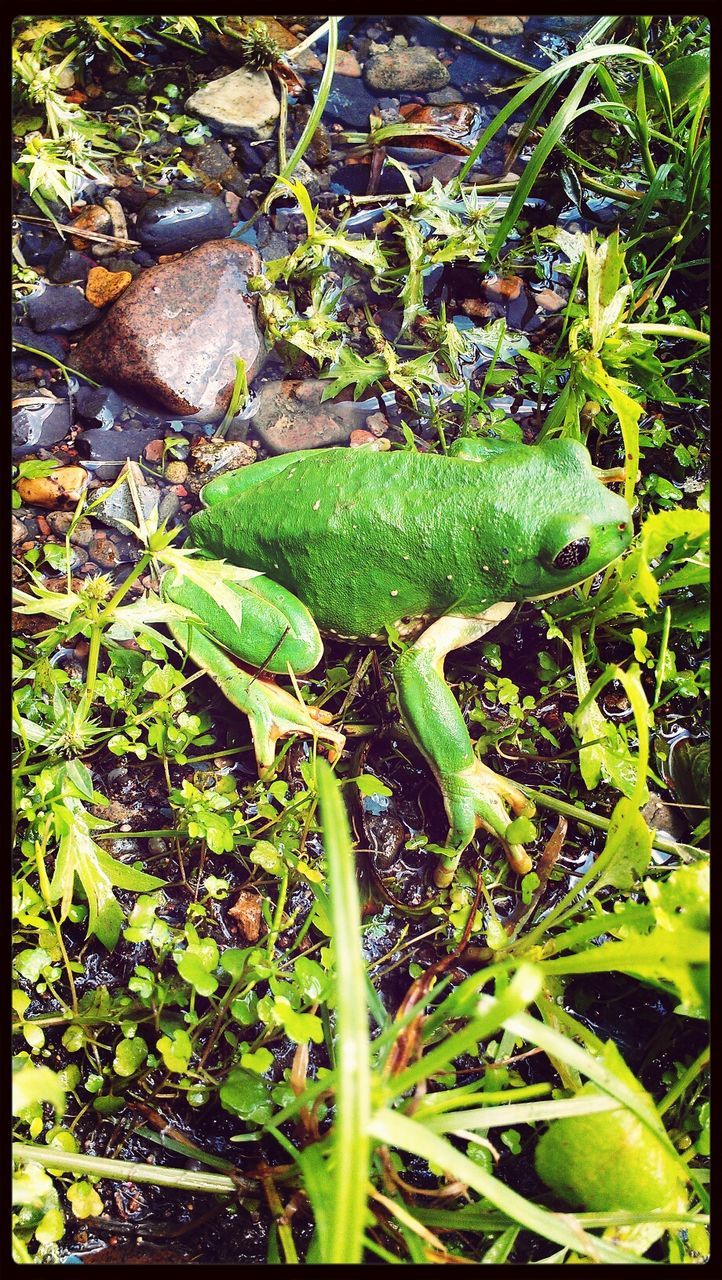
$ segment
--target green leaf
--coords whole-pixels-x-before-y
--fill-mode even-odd
[[[102,1200],[90,1182],[82,1180],[73,1183],[69,1186],[66,1192],[67,1197],[76,1218],[83,1219],[91,1217],[99,1217],[105,1208]]]
[[[261,1125],[267,1123],[272,1117],[274,1108],[270,1093],[270,1084],[251,1071],[239,1067],[231,1071],[220,1089],[221,1104],[223,1108],[245,1120]]]
[[[274,1019],[282,1026],[288,1037],[298,1044],[304,1044],[310,1040],[318,1044],[323,1043],[323,1024],[317,1015],[309,1013],[300,1013],[294,1010],[288,999],[284,996],[278,996],[274,1000],[272,1010]]]
[[[116,1047],[113,1063],[113,1068],[117,1075],[124,1077],[129,1077],[135,1074],[146,1058],[148,1053],[148,1047],[141,1036],[135,1036],[132,1038],[124,1037]]]

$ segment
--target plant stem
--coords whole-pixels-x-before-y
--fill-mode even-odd
[[[27,351],[41,357],[46,360],[55,365],[61,369],[67,381],[67,375],[70,373],[82,378],[91,385],[95,387],[101,386],[91,378],[77,370],[64,364],[49,354],[37,348],[24,344],[13,339],[12,344],[14,348]]]
[[[710,1058],[710,1049],[707,1045],[679,1079],[673,1085],[657,1107],[660,1116],[664,1114],[685,1091],[707,1065]]]
[[[93,1177],[107,1178],[122,1182],[144,1183],[161,1187],[174,1188],[187,1192],[200,1192],[212,1194],[234,1194],[238,1190],[234,1181],[230,1176],[199,1171],[155,1166],[142,1163],[97,1157],[87,1154],[64,1151],[56,1147],[26,1143],[12,1143],[12,1153],[14,1159],[37,1163],[44,1167],[69,1172],[76,1172]]]
[[[533,788],[521,784],[520,789],[542,807],[600,829],[609,830],[611,820],[581,807],[559,800]],[[654,831],[652,846],[660,851],[682,856],[693,854],[697,856],[699,851],[694,849],[689,845],[678,842],[660,832]]]
[[[621,329],[645,334],[658,335],[662,337],[687,339],[699,342],[707,346],[710,344],[710,336],[702,331],[685,326],[635,322],[620,325]]]

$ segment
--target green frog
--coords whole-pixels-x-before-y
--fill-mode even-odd
[[[399,711],[411,738],[428,763],[442,792],[449,824],[446,852],[434,870],[438,886],[450,884],[460,856],[480,827],[498,838],[514,871],[524,875],[532,866],[524,845],[533,835],[533,806],[521,790],[477,758],[460,709],[444,677],[445,655],[484,636],[520,602],[559,594],[604,569],[627,549],[633,533],[628,503],[606,486],[624,477],[620,470],[598,470],[581,442],[554,439],[535,445],[462,437],[444,455],[403,450],[382,452],[367,447],[318,449],[277,456],[216,478],[203,488],[203,509],[190,519],[190,538],[201,555],[219,561],[214,590],[175,568],[163,575],[162,594],[197,617],[172,624],[173,633],[192,659],[249,718],[260,774],[273,769],[276,740],[301,731],[327,742],[334,757],[345,743],[325,712],[308,705],[272,680],[273,675],[299,676],[315,668],[322,654],[322,634],[363,644],[402,643],[393,671]]]

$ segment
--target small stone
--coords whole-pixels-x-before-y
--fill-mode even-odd
[[[226,237],[232,228],[232,219],[222,199],[202,192],[186,191],[156,197],[146,203],[137,219],[136,234],[145,249],[158,254],[168,254],[182,252],[205,242]]]
[[[86,254],[75,250],[69,249],[57,252],[51,260],[48,266],[48,279],[57,284],[85,283],[90,271],[94,266],[93,260]]]
[[[93,536],[88,548],[89,555],[95,563],[106,569],[114,568],[121,562],[117,547],[105,534],[99,533]]]
[[[476,19],[472,16],[453,16],[451,17],[442,17],[438,20],[448,27],[463,34],[470,34],[474,26]]]
[[[286,380],[266,382],[260,389],[258,404],[252,419],[252,430],[271,453],[279,454],[312,448],[346,444],[352,432],[359,424],[359,408],[351,401],[322,402],[321,397],[329,384],[322,380]]]
[[[133,277],[130,272],[112,272],[101,266],[94,266],[89,273],[86,285],[86,298],[95,308],[100,308],[116,300],[131,282]]]
[[[49,513],[47,521],[53,533],[61,539],[66,537],[75,517],[73,512],[67,511],[54,511]],[[90,522],[86,517],[81,517],[70,534],[70,542],[75,545],[84,548],[88,547],[94,535],[94,531]]]
[[[240,169],[230,158],[222,143],[212,139],[197,148],[189,149],[189,162],[194,170],[214,182],[218,182],[225,188],[241,197],[245,195],[247,190],[247,181]]]
[[[11,429],[13,456],[22,456],[33,452],[40,447],[46,448],[62,440],[68,435],[71,425],[70,406],[68,400],[58,400],[52,397],[35,394],[14,402]]]
[[[30,223],[21,222],[22,229],[21,244],[21,251],[27,264],[34,267],[47,266],[62,245],[55,233],[51,230],[35,226]]]
[[[23,502],[29,505],[53,508],[67,502],[74,504],[78,502],[87,485],[89,478],[88,474],[82,467],[76,466],[57,467],[48,476],[22,477],[17,481],[17,490]]]
[[[325,111],[325,117],[330,120],[339,122],[349,128],[360,129],[368,129],[369,115],[377,109],[377,99],[369,93],[362,80],[346,76],[342,77],[334,76]]]
[[[264,141],[273,136],[274,127],[280,113],[280,107],[267,72],[263,70],[252,71],[246,68],[242,68],[211,82],[195,92],[186,102],[186,110],[226,136],[244,136]]]
[[[111,428],[126,408],[126,401],[110,388],[101,386],[95,388],[89,384],[83,383],[78,390],[75,397],[76,412],[83,422],[97,428],[106,429]]]
[[[163,457],[164,451],[164,440],[161,438],[150,441],[145,447],[144,452],[144,456],[147,462],[154,464],[160,463]]]
[[[139,458],[149,441],[157,438],[158,428],[143,428],[125,427],[121,430],[102,430],[92,429],[81,432],[76,436],[75,443],[79,456],[92,462],[94,473],[99,479],[105,480],[114,478],[129,458],[134,461]]]
[[[189,469],[187,463],[173,460],[167,464],[164,471],[164,478],[171,484],[185,484],[188,477]]]
[[[376,438],[371,432],[361,428],[358,428],[351,431],[349,438],[349,447],[376,446],[378,442]]]
[[[192,470],[187,479],[187,487],[191,493],[198,494],[204,485],[221,474],[253,463],[256,458],[256,453],[250,446],[241,441],[228,441],[216,438],[204,439],[193,440],[191,448],[191,462]]]
[[[170,523],[179,511],[181,503],[179,495],[173,490],[168,490],[162,495],[158,509],[158,518],[160,523],[166,522]]]
[[[388,421],[384,414],[377,412],[369,415],[366,419],[366,428],[376,437],[380,437],[384,435],[388,428]]]
[[[260,935],[260,928],[262,916],[262,900],[260,895],[256,892],[248,890],[241,890],[235,903],[228,911],[228,915],[244,940],[250,943],[256,942]]]
[[[462,301],[462,309],[465,314],[472,318],[489,318],[492,314],[492,309],[489,303],[477,298],[469,298]]]
[[[111,235],[113,230],[112,219],[108,210],[99,205],[89,205],[70,223],[70,230],[76,232],[81,230],[96,234]],[[87,251],[93,242],[91,237],[71,235],[71,243],[75,249]]]
[[[11,523],[12,531],[12,544],[14,545],[22,541],[27,537],[28,531],[26,525],[13,514]]]
[[[567,299],[549,287],[544,289],[537,291],[534,295],[537,304],[547,311],[554,312],[560,310],[566,305]]]
[[[380,92],[417,91],[440,89],[449,83],[449,71],[431,50],[422,45],[409,48],[399,48],[373,57],[366,63],[364,76],[367,86]]]
[[[178,261],[150,268],[133,282],[74,353],[74,366],[95,380],[156,404],[178,416],[199,415],[197,421],[219,421],[227,409],[236,376],[236,357],[243,358],[249,384],[261,366],[266,351],[248,292],[248,277],[259,273],[260,259],[255,249],[233,239],[209,241]]]
[[[510,301],[519,297],[523,286],[523,280],[518,276],[509,276],[507,277],[491,277],[483,282],[482,287],[487,295],[493,299]]]
[[[42,355],[46,354],[53,357],[57,360],[63,361],[67,358],[69,347],[67,339],[46,334],[40,335],[25,325],[17,324],[12,327],[12,344],[21,344],[39,351],[40,355],[22,350],[18,347],[13,358],[13,368],[17,373],[26,367],[35,367],[42,363]]]
[[[427,93],[427,98],[429,103],[434,105],[441,106],[459,103],[459,91],[450,85],[442,89],[433,91]]]
[[[36,331],[42,333],[51,330],[71,333],[92,323],[97,319],[97,311],[87,300],[82,292],[74,286],[52,285],[46,283],[41,292],[30,295],[26,305],[27,315]]]
[[[475,30],[483,35],[500,38],[508,38],[523,34],[524,28],[523,22],[519,17],[507,15],[496,15],[498,16],[476,17]]]
[[[124,534],[128,533],[127,522],[137,526],[138,516],[132,494],[126,480],[116,488],[102,487],[96,491],[95,497],[100,500],[93,510],[93,517],[99,522]],[[160,491],[154,486],[148,484],[139,466],[133,462],[126,464],[132,471],[139,504],[143,516],[146,521],[157,508],[160,500]]]
[[[354,53],[340,50],[336,54],[336,60],[334,70],[336,74],[343,76],[355,78],[360,77],[362,73],[361,67]]]
[[[294,65],[296,69],[304,74],[317,74],[323,72],[323,64],[310,47],[300,52],[294,59]]]

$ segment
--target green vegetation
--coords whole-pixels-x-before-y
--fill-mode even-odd
[[[479,754],[529,788],[542,814],[533,871],[517,882],[491,839],[469,850],[450,889],[411,902],[373,866],[357,820],[351,838],[343,799],[400,803],[404,777],[419,789],[422,820],[405,832],[401,855],[435,854],[435,826],[405,744],[385,732],[395,720],[389,658],[337,644],[297,691],[363,745],[334,766],[286,741],[275,778],[255,779],[251,747],[208,680],[185,663],[167,628],[191,616],[156,591],[165,566],[204,582],[204,565],[161,525],[138,517],[139,558],[125,579],[73,577],[72,533],[94,504],[82,497],[66,535],[18,556],[15,609],[36,631],[14,637],[14,1102],[14,1258],[20,1263],[60,1261],[78,1223],[99,1218],[118,1179],[218,1206],[222,1222],[244,1212],[265,1225],[268,1263],[640,1262],[699,1262],[707,1255],[709,1122],[704,1031],[709,1012],[708,819],[703,801],[678,793],[692,816],[685,841],[655,831],[643,816],[651,795],[669,791],[668,743],[682,725],[706,735],[709,625],[707,407],[708,24],[705,17],[600,19],[572,55],[516,80],[455,181],[389,200],[363,234],[334,210],[321,213],[293,173],[312,137],[331,83],[325,71],[309,126],[267,196],[293,195],[306,223],[302,242],[252,281],[267,337],[292,371],[298,362],[357,399],[396,391],[403,448],[445,448],[456,435],[522,440],[516,408],[526,405],[536,439],[555,434],[585,441],[599,466],[616,472],[636,510],[637,535],[627,556],[567,595],[530,603],[449,668]],[[119,123],[67,99],[68,76],[97,50],[136,75],[146,46],[196,48],[221,19],[105,17],[23,19],[15,40],[17,181],[53,219],[118,150]],[[549,289],[549,262],[562,303],[541,342],[497,319],[449,315],[425,286],[435,268],[469,268]],[[467,181],[474,160],[522,105],[527,117],[512,145],[527,161],[511,195],[494,201]],[[581,223],[595,199],[615,200],[613,231],[531,224],[526,198],[554,190],[573,194]],[[144,137],[160,123],[192,145],[204,136],[167,95],[134,120]],[[614,1011],[626,1001],[653,1005],[665,1031],[625,1045],[623,1016],[616,1045]],[[121,767],[142,803],[142,827],[120,815],[106,793]],[[250,30],[249,66],[278,58],[270,36]],[[389,342],[380,322],[388,305],[398,308],[401,339]],[[226,1139],[223,1157],[206,1136],[210,1117]],[[86,670],[59,660],[83,641]],[[121,162],[143,173],[151,158],[124,152]],[[239,607],[226,583],[213,579],[206,588]],[[327,68],[333,66],[338,22],[330,18]],[[608,1166],[624,1172],[623,1191],[607,1177]],[[248,392],[239,366],[235,399]]]

